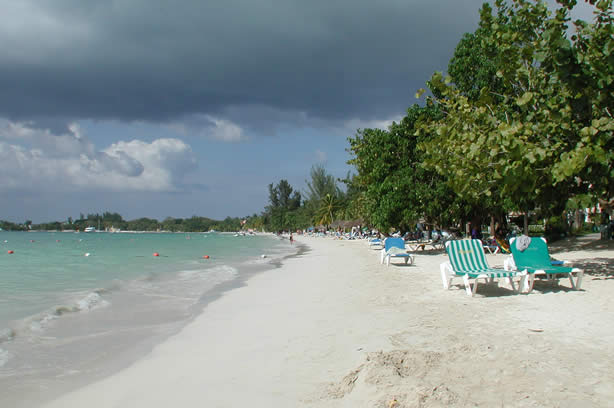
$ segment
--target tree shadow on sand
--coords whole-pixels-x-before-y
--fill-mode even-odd
[[[575,266],[584,270],[585,277],[590,275],[594,280],[605,279],[614,279],[614,258],[588,258],[584,259],[580,259],[573,262],[574,266]]]
[[[614,240],[599,240],[599,234],[591,234],[587,235],[569,238],[551,243],[547,243],[551,253],[557,253],[573,251],[603,251],[614,250]]]
[[[485,283],[481,281],[478,285],[477,291],[473,298],[507,297],[505,296],[518,296],[519,294],[510,289],[506,287],[499,286],[497,282],[489,283]],[[454,283],[449,287],[453,288],[452,291],[455,289],[460,290],[464,293],[466,291],[463,283]]]

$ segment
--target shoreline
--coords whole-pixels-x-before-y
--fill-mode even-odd
[[[282,243],[274,243],[276,249],[265,259],[253,259],[236,262],[231,261],[224,265],[238,269],[239,273],[235,277],[217,284],[200,295],[195,303],[187,308],[183,316],[177,316],[180,320],[164,322],[139,322],[131,328],[118,326],[114,329],[78,334],[74,332],[64,333],[65,329],[70,328],[79,319],[99,319],[100,315],[96,312],[96,317],[90,313],[86,315],[72,314],[63,316],[59,326],[48,329],[39,339],[34,339],[37,345],[44,348],[37,353],[46,353],[53,361],[56,350],[43,345],[58,336],[60,353],[72,352],[72,358],[62,363],[73,361],[69,371],[61,371],[41,366],[37,374],[22,373],[16,376],[10,374],[3,379],[0,396],[0,405],[28,408],[41,405],[49,401],[111,376],[119,372],[145,357],[157,346],[178,333],[195,319],[211,303],[233,290],[245,286],[247,281],[254,276],[279,268],[287,258],[291,258],[304,248],[298,246],[293,248]],[[105,341],[100,348],[94,348],[92,342]],[[86,321],[82,322],[89,327],[94,322]],[[82,338],[90,344],[78,344]],[[23,347],[19,345],[20,355],[24,352]],[[101,310],[110,318],[108,310]],[[83,358],[76,359],[80,352]],[[116,302],[110,300],[113,308]],[[19,336],[18,340],[23,343],[23,339]],[[63,341],[59,335],[66,337]],[[94,339],[100,335],[99,341]],[[123,313],[120,309],[116,313]]]
[[[614,307],[609,299],[614,286],[614,253],[611,247],[563,251],[559,244],[555,255],[597,268],[586,272],[582,291],[569,291],[565,281],[558,288],[539,284],[531,295],[513,295],[503,284],[499,287],[482,286],[475,298],[469,298],[459,286],[443,291],[438,266],[445,256],[437,251],[418,252],[414,266],[380,265],[377,251],[369,250],[364,241],[341,241],[297,236],[297,241],[308,245],[310,251],[287,259],[280,267],[252,277],[241,287],[227,292],[210,303],[193,321],[132,365],[111,376],[63,396],[44,407],[121,407],[214,406],[219,407],[252,406],[358,407],[525,406],[599,407],[609,405],[614,396],[614,348],[609,340],[614,337],[614,329],[608,323],[614,320]],[[505,255],[486,255],[491,266],[502,266]]]

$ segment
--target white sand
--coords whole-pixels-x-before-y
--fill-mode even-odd
[[[288,259],[283,267],[252,277],[246,286],[231,291],[207,306],[200,316],[177,335],[155,348],[151,354],[125,370],[56,400],[47,407],[166,407],[442,407],[446,406],[557,407],[614,407],[614,253],[612,246],[600,248],[596,242],[574,241],[573,251],[554,253],[559,259],[574,260],[587,269],[582,292],[568,291],[569,281],[562,281],[559,289],[537,284],[531,295],[509,295],[511,291],[484,286],[473,299],[458,287],[443,291],[438,265],[447,259],[441,252],[418,253],[415,266],[379,265],[379,255],[362,241],[336,241],[331,239],[296,237],[312,250],[298,258]],[[502,265],[505,255],[488,255],[491,266]]]

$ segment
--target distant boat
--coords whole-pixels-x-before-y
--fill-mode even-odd
[[[89,226],[91,227],[86,227],[84,230],[84,232],[94,232],[96,231],[95,227]]]

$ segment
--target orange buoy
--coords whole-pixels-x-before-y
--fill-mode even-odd
[[[209,255],[203,255],[204,260],[205,259],[209,259],[210,258]]]
[[[12,254],[15,252],[12,250],[8,250],[7,252],[8,254]]]
[[[160,254],[156,252],[154,253],[153,254],[154,257],[158,257],[159,255]]]

